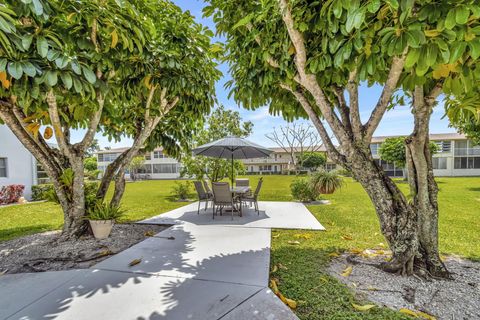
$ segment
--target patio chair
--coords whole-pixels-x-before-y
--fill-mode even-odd
[[[232,221],[233,219],[233,213],[236,209],[237,198],[233,196],[232,192],[231,192],[229,184],[225,182],[213,182],[212,185],[214,197],[213,198],[213,220],[218,208],[220,209],[220,215],[222,215],[222,212],[225,207],[230,207],[231,209]],[[241,202],[240,204],[240,211],[241,209]]]
[[[205,212],[208,206],[208,202],[213,199],[213,197],[205,191],[202,181],[194,181],[194,185],[198,196],[199,202],[197,212],[198,215],[199,213],[202,200],[203,201],[205,201]]]
[[[211,198],[213,198],[213,193],[208,182],[209,181],[203,180],[204,190],[205,188],[206,193],[210,195]]]
[[[247,203],[254,204],[255,210],[259,216],[258,197],[259,193],[261,189],[263,182],[263,178],[260,178],[253,195],[249,195],[242,197],[242,201]]]

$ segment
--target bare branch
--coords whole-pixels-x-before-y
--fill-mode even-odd
[[[408,52],[408,46],[404,51],[400,57],[393,57],[393,59],[389,74],[380,97],[375,108],[374,108],[368,121],[364,127],[364,133],[365,131],[364,140],[365,142],[369,142],[374,133],[378,126],[386,111],[396,88],[404,67],[406,56]]]
[[[79,144],[76,144],[76,148],[80,150],[82,152],[84,152],[87,147],[91,144],[97,131],[98,127],[102,114],[104,106],[104,98],[102,94],[98,92],[97,96],[98,108],[89,123],[87,131],[82,140]]]

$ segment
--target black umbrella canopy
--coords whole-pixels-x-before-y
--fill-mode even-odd
[[[196,155],[200,155],[210,157],[229,159],[243,159],[267,157],[274,151],[266,148],[242,138],[230,136],[205,144],[194,149],[193,152]]]
[[[233,165],[233,159],[243,159],[267,157],[274,151],[266,148],[242,138],[231,136],[202,145],[192,150],[195,155],[198,155],[217,158],[231,159],[231,179],[232,187],[234,182]]]

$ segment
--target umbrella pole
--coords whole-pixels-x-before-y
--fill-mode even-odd
[[[233,154],[232,152],[231,159],[231,185],[233,188],[234,184],[233,186],[234,182],[234,167],[233,158]]]

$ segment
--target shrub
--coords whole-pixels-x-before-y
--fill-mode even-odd
[[[333,193],[335,190],[339,189],[343,185],[343,181],[339,174],[335,171],[330,171],[330,172],[322,170],[312,175],[311,180],[311,185],[318,193],[327,194]]]
[[[186,181],[182,183],[180,182],[175,182],[175,185],[173,186],[172,195],[176,200],[187,200],[190,193],[190,182]]]
[[[54,189],[53,184],[41,184],[32,186],[32,200],[37,201],[45,200],[54,202],[58,203],[58,199]],[[98,182],[87,182],[87,180],[84,184],[85,196],[86,207],[87,209],[95,206],[96,202],[96,194],[98,187]]]
[[[303,202],[315,201],[318,197],[320,193],[316,190],[318,189],[313,188],[309,180],[309,179],[304,178],[302,179],[298,179],[294,180],[290,186],[293,198]]]
[[[116,206],[111,206],[104,203],[98,202],[94,206],[89,209],[88,212],[87,216],[85,218],[89,220],[115,220],[119,219],[123,214],[124,216],[124,212],[120,207]]]
[[[341,176],[348,177],[352,177],[352,174],[349,170],[345,169],[338,169],[340,170],[336,170],[337,174]]]
[[[9,204],[18,202],[19,198],[23,196],[23,192],[25,187],[24,185],[7,185],[9,186],[4,186],[0,188],[0,205]]]

